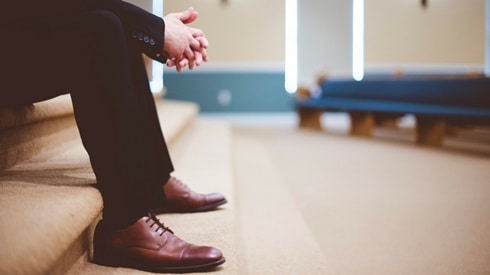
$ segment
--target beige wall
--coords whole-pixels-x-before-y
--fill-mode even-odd
[[[165,14],[184,10],[191,6],[199,12],[200,16],[193,26],[203,29],[210,43],[209,54],[211,59],[210,63],[251,63],[284,64],[284,17],[285,9],[284,0],[229,0],[225,1],[219,0],[168,0],[164,2]]]
[[[256,63],[281,69],[284,63],[285,15],[285,0],[227,0],[227,4],[223,4],[221,0],[166,0],[164,6],[165,13],[180,11],[191,6],[200,12],[200,17],[193,25],[204,30],[210,42],[209,52],[211,59],[210,63],[231,64],[242,66],[252,65]],[[314,81],[316,75],[321,71],[326,70],[335,75],[342,74],[350,74],[351,68],[351,13],[352,5],[350,1],[342,0],[310,0],[306,1],[298,1],[298,21],[299,80],[301,84],[308,84]]]
[[[145,9],[146,10],[151,12],[152,10],[152,1],[154,0],[126,0],[124,1],[129,2],[138,6]]]
[[[428,0],[428,9],[423,9],[419,0],[365,0],[365,60],[367,68],[379,66],[395,67],[426,65],[454,66],[460,64],[483,65],[485,48],[485,0]],[[204,30],[210,42],[209,52],[211,60],[206,68],[213,64],[230,64],[234,68],[242,66],[259,67],[263,65],[281,68],[284,63],[284,20],[285,0],[165,0],[164,5],[165,13],[181,11],[191,6],[200,12],[200,17],[193,25]],[[298,0],[299,14],[299,79],[301,84],[313,81],[317,73],[326,69],[333,75],[350,75],[351,68],[352,34],[351,0]],[[148,0],[133,0],[139,2]]]
[[[365,0],[365,56],[366,66],[381,64],[403,65],[412,64],[484,64],[485,24],[485,0],[428,0],[428,7],[423,9],[419,0]]]

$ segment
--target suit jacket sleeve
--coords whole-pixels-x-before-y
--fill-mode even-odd
[[[166,57],[163,53],[163,49],[165,26],[163,19],[148,12],[132,4],[119,0],[85,0],[84,6],[85,5],[87,9],[104,9],[115,13],[121,20],[124,26],[129,43],[134,44],[141,52],[146,54],[148,57],[161,62],[166,62]]]
[[[163,53],[164,36],[165,26],[163,19],[148,12],[136,6],[121,0],[21,0],[11,0],[2,5],[0,12],[0,27],[9,27],[11,24],[44,18],[51,18],[59,16],[65,16],[74,13],[98,9],[103,9],[112,12],[118,16],[122,23],[125,29],[128,43],[132,43],[139,51],[160,62],[165,62],[166,58]]]

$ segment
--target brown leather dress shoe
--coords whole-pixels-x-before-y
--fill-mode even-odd
[[[164,184],[163,189],[165,194],[166,200],[163,208],[153,210],[157,213],[180,212],[199,212],[212,210],[223,204],[227,203],[227,201],[223,194],[217,193],[205,194],[201,194],[193,191],[179,180],[174,177],[170,177],[166,184]]]
[[[208,270],[224,263],[225,259],[221,251],[215,248],[206,246],[199,246],[188,243],[175,236],[173,232],[162,224],[152,213],[147,216],[143,217],[127,228],[122,230],[114,230],[107,228],[103,221],[99,222],[96,228],[94,236],[94,262],[101,265],[117,267],[128,267],[153,272],[192,272]]]

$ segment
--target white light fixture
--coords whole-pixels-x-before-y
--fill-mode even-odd
[[[485,9],[485,30],[486,34],[485,45],[485,65],[484,72],[487,77],[490,77],[490,0],[486,0]]]
[[[352,53],[353,61],[353,72],[352,70],[353,78],[357,81],[361,81],[364,77],[364,0],[353,0],[353,55]]]
[[[158,93],[162,92],[164,88],[163,79],[163,75],[164,67],[161,63],[156,61],[152,61],[151,64],[151,75],[152,75],[150,83],[150,88],[153,94],[154,93]],[[152,0],[152,13],[158,16],[163,16],[163,1],[154,0],[153,2]]]
[[[298,22],[297,13],[297,0],[286,0],[285,11],[285,88],[288,93],[295,93],[297,89],[298,83],[298,68],[297,37]]]

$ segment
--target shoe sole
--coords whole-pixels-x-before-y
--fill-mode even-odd
[[[181,208],[173,207],[166,207],[155,209],[151,211],[156,214],[169,213],[187,213],[202,212],[209,211],[213,210],[222,205],[227,203],[227,202],[226,198],[225,200],[212,204],[192,209]]]
[[[148,271],[162,273],[184,273],[197,272],[208,271],[226,262],[225,258],[223,258],[219,260],[218,261],[206,264],[193,266],[181,267],[155,267],[157,268],[146,270]]]
[[[200,265],[173,267],[154,266],[152,267],[144,266],[136,264],[132,264],[127,262],[119,262],[119,263],[99,261],[94,259],[93,263],[104,266],[115,267],[128,268],[157,273],[183,273],[198,272],[209,271],[218,266],[226,262],[225,257],[214,262],[209,263]]]

